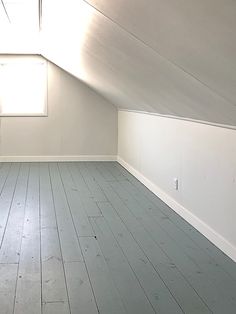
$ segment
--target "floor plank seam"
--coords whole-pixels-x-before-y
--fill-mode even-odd
[[[17,175],[15,182],[13,191],[11,201],[10,203],[8,212],[6,222],[4,228],[4,232],[3,232],[0,244],[0,251],[2,247],[2,246],[6,231],[10,215],[11,211],[14,198],[15,194],[18,181],[21,167],[21,165],[19,165]]]
[[[113,207],[117,214],[120,218],[126,227],[127,229],[131,234],[133,238],[143,252],[146,257],[149,261],[152,266],[155,270],[158,275],[162,281],[173,297],[179,305],[181,307],[178,301],[173,294],[163,278],[162,277],[157,269],[146,254],[142,247],[141,247],[139,243],[136,239],[132,232],[120,216],[116,209]],[[179,268],[175,265],[177,268],[179,272],[185,279],[191,287],[196,293],[201,300],[211,312],[212,312],[207,303],[202,298],[199,294],[186,277]],[[156,239],[151,235],[149,231],[145,226],[146,225],[142,224],[139,220],[140,225],[143,227],[153,240],[160,249],[162,250],[162,249],[156,241]],[[130,210],[126,203],[122,200],[115,190],[111,187],[120,199],[122,203],[126,206],[127,210],[136,218]],[[172,259],[165,253],[167,252],[163,251],[167,256],[171,261]]]
[[[21,251],[23,239],[24,227],[25,221],[25,217],[27,201],[28,191],[29,181],[30,171],[30,167],[28,167],[28,171],[27,182],[26,191],[24,207],[24,218],[22,228],[21,238],[20,245],[20,253]],[[17,274],[16,278],[15,289],[13,305],[13,314],[15,313],[16,300],[17,290],[19,274],[20,266],[20,254],[19,256],[19,260],[17,270]]]
[[[6,174],[6,178],[5,176],[4,182],[1,189],[0,194],[0,198],[1,196],[6,183],[8,177],[12,167],[12,163],[10,163],[10,166]]]
[[[70,213],[72,220],[75,231],[75,232],[77,236],[78,243],[80,248],[83,259],[87,274],[89,280],[93,295],[97,309],[98,313],[100,312],[99,309],[98,305],[94,291],[90,277],[88,270],[83,253],[79,239],[79,236],[76,229],[72,213],[71,212],[67,196],[61,175],[58,165],[57,166],[58,172],[60,176],[60,177],[63,187],[67,202],[68,208],[69,206]],[[69,301],[69,297],[68,295],[68,299]]]
[[[48,168],[50,180],[51,191],[53,199],[54,212],[56,221],[57,232],[58,234],[58,238],[60,249],[60,254],[63,259],[62,251],[61,242],[59,234],[58,221],[56,210],[55,204],[55,200],[53,191],[52,182],[51,174],[49,166],[49,164],[48,163]],[[66,288],[67,300],[70,314],[72,314],[69,299],[68,286],[66,278],[65,266],[64,262],[62,263],[63,267],[63,273],[64,275]],[[57,166],[57,170],[59,171],[58,167],[58,163]]]
[[[116,238],[113,232],[113,231],[110,226],[109,223],[107,223],[116,242],[123,254],[126,259],[126,260],[138,282],[142,290],[154,312],[157,313],[150,300],[150,299],[146,293],[146,291],[144,290],[142,285],[134,270],[129,261],[125,253]],[[105,202],[110,204],[109,200],[107,197],[107,202]],[[102,187],[100,186],[104,193],[105,195],[105,193]],[[104,217],[106,221],[107,221],[105,217]],[[109,270],[109,265],[108,268]],[[114,284],[116,285],[115,282]],[[104,203],[103,201],[102,203]],[[102,249],[101,250],[102,252]]]

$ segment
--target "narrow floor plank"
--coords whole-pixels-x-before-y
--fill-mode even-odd
[[[41,314],[41,273],[40,250],[40,223],[39,200],[39,169],[38,164],[31,163],[30,168],[27,196],[25,212],[25,217],[19,264],[17,283],[15,305],[14,314]]]
[[[14,306],[15,290],[18,264],[0,264],[0,310],[1,314],[12,314]]]
[[[126,307],[128,313],[144,314],[152,313],[156,313],[152,306],[147,297],[139,282],[121,249],[115,239],[104,218],[102,217],[98,217],[96,218],[91,218],[92,223],[98,242],[106,261],[111,273],[111,275]]]
[[[111,182],[118,181],[120,180],[120,176],[118,179],[117,176],[113,174],[115,173],[112,173],[112,171],[110,171],[109,163],[105,162],[94,162],[94,166],[95,165],[97,169],[106,181]]]
[[[63,260],[65,262],[83,261],[83,259],[76,232],[74,224],[72,219],[70,210],[62,183],[57,164],[52,162],[49,167],[50,171],[50,175],[52,187],[54,203],[59,234],[60,241],[61,245]]]
[[[68,302],[64,272],[61,253],[60,248],[58,237],[58,233],[56,229],[51,228],[42,229],[41,243],[42,251],[42,299],[43,303],[50,302]]]
[[[20,255],[20,248],[24,221],[25,207],[27,188],[29,172],[29,165],[25,164],[22,164],[17,182],[15,191],[11,206],[11,207],[7,224],[2,244],[0,250],[0,263],[18,263]]]
[[[94,291],[98,307],[99,313],[106,314],[121,314],[128,313],[125,309],[124,305],[111,277],[110,278],[110,273],[104,257],[99,247],[97,240],[93,237],[82,237],[80,239],[85,260],[88,270],[90,278]]]
[[[10,170],[12,165],[11,163],[2,163],[2,166],[0,170],[0,196],[2,192],[2,190],[4,186]]]
[[[90,198],[93,197],[91,192],[88,187],[80,171],[79,170],[78,163],[76,162],[69,162],[71,163],[67,163],[67,167],[70,172],[77,187],[78,191],[80,194]],[[76,174],[76,179],[74,179],[73,174]]]
[[[118,166],[120,165],[116,162],[108,162],[110,163],[106,163],[106,167],[107,167],[114,177],[116,177],[117,181],[125,181],[127,180],[127,176],[124,172],[117,168],[117,166]]]
[[[76,187],[77,193],[83,205],[86,212],[89,217],[94,217],[101,216],[101,212],[94,199],[86,184],[75,163],[69,163],[68,165],[68,169],[70,172],[73,180]]]
[[[98,310],[97,307],[90,282],[87,272],[86,267],[84,262],[70,262],[65,264],[65,268],[67,281],[69,298],[70,304],[71,314],[98,314]]]
[[[70,314],[69,306],[68,303],[62,302],[48,302],[43,304],[43,314]]]
[[[13,164],[9,172],[5,182],[3,186],[2,191],[0,197],[0,245],[2,245],[3,238],[5,233],[11,207],[12,202],[14,195],[20,167],[20,164]]]
[[[94,176],[91,176],[86,166],[86,163],[77,163],[77,166],[87,185],[93,197],[96,201],[105,201],[107,200],[102,190],[96,183],[93,177]]]
[[[40,223],[41,225],[41,229],[48,228],[57,228],[56,214],[55,213],[54,203],[52,190],[51,181],[49,170],[49,164],[47,163],[41,163],[40,166],[40,207],[41,219]]]
[[[48,164],[40,164],[40,196],[41,218],[41,248],[42,270],[42,303],[52,303],[59,302],[64,304],[68,304],[68,297],[66,285],[66,281],[60,243],[55,212],[54,211],[54,206],[49,174],[48,169]],[[44,306],[43,313],[48,310],[48,306]]]
[[[59,169],[63,186],[67,200],[76,230],[78,235],[81,236],[94,236],[94,232],[93,231],[87,215],[85,211],[84,206],[77,192],[76,187],[68,170],[66,166],[67,165],[59,164]]]

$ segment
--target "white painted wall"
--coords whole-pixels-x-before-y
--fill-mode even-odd
[[[31,157],[36,156],[36,161],[39,156],[46,159],[50,156],[58,156],[61,158],[68,156],[74,157],[84,155],[90,155],[94,156],[101,155],[117,155],[117,109],[112,105],[77,79],[67,73],[51,63],[48,63],[48,117],[4,117],[0,118],[0,160],[21,160],[20,156],[27,156]],[[7,156],[11,158],[5,158]]]
[[[0,48],[0,54],[39,54],[41,51],[41,38],[39,33],[35,32],[30,33],[22,32],[23,33],[8,32],[3,28],[1,29],[0,30],[0,39],[1,43]]]
[[[182,216],[236,261],[236,230],[235,226],[236,216],[236,130],[228,129],[186,121],[179,120],[132,112],[119,111],[118,127],[119,131],[118,138],[118,153],[121,163]],[[173,181],[175,177],[179,178],[180,187],[179,191],[175,191]]]

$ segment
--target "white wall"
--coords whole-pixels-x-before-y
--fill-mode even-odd
[[[103,155],[109,156],[117,154],[117,109],[103,98],[75,78],[51,63],[48,63],[48,117],[4,117],[0,118],[0,160],[21,160],[19,156],[29,156],[32,160],[32,156],[39,156],[46,159],[50,156],[71,156],[71,158],[83,155],[90,155],[94,156]]]
[[[0,39],[1,43],[0,48],[0,54],[39,54],[41,51],[41,41],[40,34],[36,32],[28,33],[28,34],[24,32],[16,33],[14,31],[10,32],[6,31],[7,30],[3,27],[0,31]]]
[[[236,261],[236,230],[235,226],[236,216],[236,130],[228,129],[181,120],[164,118],[152,115],[131,112],[119,111],[118,153],[120,162],[166,202],[212,241]],[[180,186],[179,191],[175,191],[173,180],[176,176],[179,180]]]

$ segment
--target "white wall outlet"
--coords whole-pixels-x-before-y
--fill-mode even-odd
[[[174,181],[174,188],[175,190],[179,190],[179,182],[178,178],[174,178],[173,183]]]

